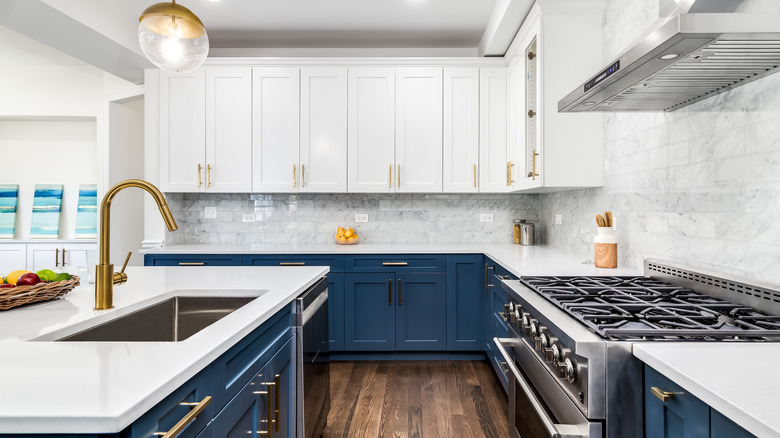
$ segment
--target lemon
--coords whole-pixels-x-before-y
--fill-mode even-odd
[[[31,271],[23,270],[17,270],[8,274],[6,278],[7,283],[16,285],[18,278],[24,274],[29,273],[31,273]]]
[[[36,273],[42,281],[50,282],[54,280],[54,279],[57,275],[55,272],[49,269],[43,269],[36,272]]]
[[[60,281],[69,280],[71,277],[68,273],[64,272],[63,273],[57,274],[53,281],[58,282],[56,281]]]

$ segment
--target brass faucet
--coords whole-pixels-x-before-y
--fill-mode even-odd
[[[109,189],[105,194],[102,200],[100,211],[99,263],[96,267],[95,292],[95,311],[113,308],[113,284],[120,285],[127,281],[127,276],[124,272],[124,266],[121,273],[115,273],[113,266],[110,262],[110,208],[112,200],[119,191],[129,187],[137,187],[146,190],[154,199],[169,231],[175,231],[178,227],[173,217],[162,193],[152,184],[142,180],[130,179],[118,183]]]

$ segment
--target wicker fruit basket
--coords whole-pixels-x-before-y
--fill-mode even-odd
[[[6,310],[27,304],[50,300],[61,296],[69,292],[79,285],[79,277],[74,275],[70,279],[57,282],[45,283],[41,283],[30,286],[18,286],[11,288],[4,288],[0,289],[0,310]]]

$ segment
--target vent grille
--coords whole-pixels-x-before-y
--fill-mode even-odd
[[[632,111],[655,110],[673,111],[775,72],[780,64],[780,40],[757,41],[715,40],[689,55],[662,69],[598,105],[595,110],[603,107],[612,111]]]
[[[776,315],[780,315],[780,291],[765,287],[754,285],[731,279],[694,271],[667,263],[648,259],[645,263],[645,275],[649,277],[686,287],[698,292],[755,308],[755,309]]]

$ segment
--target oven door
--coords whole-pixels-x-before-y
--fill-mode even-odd
[[[589,421],[569,398],[555,379],[539,361],[525,342],[518,338],[494,338],[493,341],[504,358],[509,369],[508,419],[510,438],[602,438],[602,423]]]

